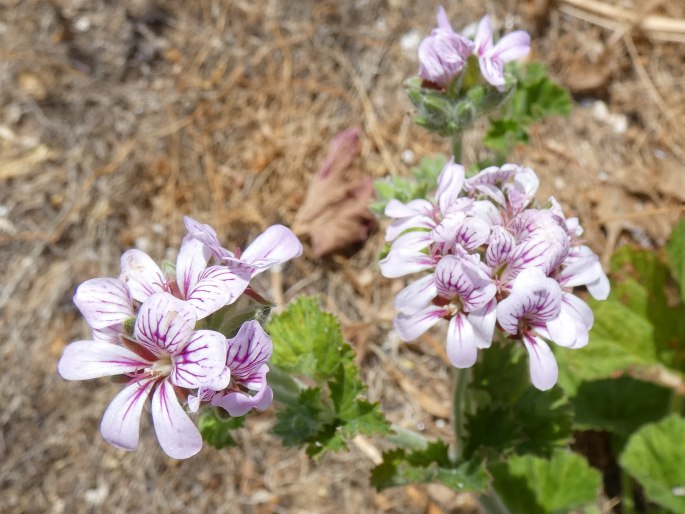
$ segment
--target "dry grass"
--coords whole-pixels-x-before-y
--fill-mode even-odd
[[[300,451],[282,449],[269,434],[269,413],[253,417],[240,435],[241,448],[220,452],[205,447],[200,456],[181,463],[168,460],[158,448],[146,420],[138,453],[126,453],[109,447],[97,434],[98,421],[116,387],[107,383],[65,383],[55,374],[56,362],[66,342],[88,335],[70,300],[76,285],[89,277],[116,275],[120,252],[135,245],[159,259],[171,256],[183,233],[183,213],[213,225],[225,241],[242,246],[272,222],[291,223],[305,193],[304,186],[325,155],[329,138],[350,125],[360,125],[365,133],[359,165],[372,176],[406,172],[408,163],[399,158],[408,148],[416,157],[445,149],[412,123],[401,82],[416,71],[415,49],[402,47],[432,27],[435,2],[403,1],[167,1],[162,10],[145,1],[7,0],[0,4],[0,305],[2,311],[0,389],[5,393],[0,418],[0,512],[286,512],[290,513],[397,512],[472,512],[472,501],[436,487],[411,487],[378,495],[368,486],[369,454],[358,450],[326,458],[322,466],[308,462]],[[515,9],[513,19],[499,2],[470,0],[447,6],[457,27],[490,12],[533,33],[535,55],[576,92],[576,107],[569,119],[551,120],[535,128],[531,144],[515,156],[541,173],[544,193],[557,195],[570,213],[581,215],[589,243],[604,256],[627,239],[648,246],[662,246],[685,203],[685,54],[681,43],[663,40],[636,23],[568,10],[569,1],[550,7],[546,1],[506,2]],[[391,298],[401,285],[381,278],[374,263],[383,238],[377,233],[355,255],[314,261],[306,256],[289,265],[282,275],[285,300],[299,293],[318,293],[327,307],[341,316],[348,335],[360,351],[372,398],[380,400],[392,421],[444,437],[450,373],[440,358],[440,347],[429,340],[401,347],[390,332]],[[641,1],[619,3],[620,7],[638,14],[685,20],[685,6],[678,0],[650,2],[646,13]],[[465,157],[475,161],[478,133],[469,134]],[[274,295],[266,276],[263,291]],[[377,349],[392,359],[379,360]]]

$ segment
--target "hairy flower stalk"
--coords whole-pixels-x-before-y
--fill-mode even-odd
[[[243,252],[232,252],[221,247],[213,229],[186,217],[185,222],[188,232],[182,243],[174,270],[165,272],[146,254],[137,250],[128,250],[122,257],[120,278],[100,278],[88,280],[77,289],[74,301],[93,331],[92,339],[73,342],[66,347],[58,365],[59,374],[67,380],[82,380],[108,376],[123,376],[128,383],[109,405],[102,419],[101,434],[112,445],[133,451],[138,445],[140,420],[146,399],[152,395],[152,420],[161,448],[171,457],[181,459],[195,455],[202,447],[202,437],[183,406],[196,413],[204,404],[221,407],[234,416],[242,416],[253,408],[262,410],[270,406],[273,396],[266,379],[273,343],[256,320],[245,321],[234,336],[203,328],[205,317],[219,314],[247,291],[250,278],[272,266],[301,255],[302,246],[289,229],[279,225],[270,227]]]
[[[469,179],[465,179],[464,168],[451,160],[443,169],[439,177],[434,198],[414,200],[404,204],[394,199],[388,203],[385,213],[394,220],[386,232],[386,240],[392,243],[389,253],[380,263],[382,274],[391,278],[422,272],[427,274],[401,290],[394,301],[398,311],[393,325],[404,341],[414,340],[442,319],[448,322],[446,347],[451,363],[458,368],[468,368],[477,361],[478,350],[491,347],[495,331],[514,340],[520,340],[529,353],[531,380],[541,390],[549,389],[557,382],[557,364],[547,342],[570,348],[579,348],[588,343],[588,332],[593,322],[592,310],[573,293],[573,287],[585,285],[596,299],[605,299],[609,292],[609,284],[596,255],[579,239],[583,231],[576,218],[567,218],[553,197],[545,207],[534,203],[539,181],[533,170],[512,164],[484,169]]]

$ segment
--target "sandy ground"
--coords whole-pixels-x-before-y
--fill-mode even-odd
[[[320,465],[309,462],[300,450],[282,449],[270,432],[270,414],[253,416],[239,435],[239,448],[219,452],[207,447],[196,457],[180,463],[167,458],[158,448],[148,420],[144,420],[139,451],[130,454],[110,447],[98,435],[99,419],[118,387],[110,381],[68,383],[56,376],[56,363],[65,344],[88,334],[70,299],[77,284],[91,277],[116,275],[121,251],[135,246],[160,259],[172,257],[183,233],[182,217],[185,213],[214,226],[224,240],[240,247],[273,222],[292,223],[310,178],[324,159],[331,136],[352,125],[362,128],[362,152],[355,164],[370,177],[404,173],[420,156],[447,150],[443,143],[413,125],[401,81],[417,71],[416,44],[432,28],[436,2],[390,0],[322,1],[221,1],[1,0],[0,5],[0,385],[0,512],[111,513],[154,512],[410,513],[473,512],[473,500],[440,487],[413,486],[377,494],[367,483],[378,441],[363,441],[348,453],[326,457]],[[549,120],[534,127],[530,144],[511,159],[536,168],[543,181],[542,194],[552,194],[584,222],[588,242],[606,260],[617,245],[628,243],[659,248],[682,213],[685,200],[685,4],[679,0],[645,1],[537,0],[504,2],[467,0],[445,3],[455,26],[465,26],[489,11],[500,26],[529,29],[533,36],[533,58],[546,62],[557,79],[573,91],[575,104],[570,118]],[[401,345],[391,333],[392,297],[402,284],[381,278],[375,263],[383,235],[376,231],[360,249],[315,260],[310,248],[277,277],[264,276],[260,284],[265,295],[287,300],[300,293],[316,294],[342,319],[347,335],[359,352],[372,399],[381,401],[390,420],[433,436],[448,436],[449,370],[442,359],[439,332],[413,345]],[[478,128],[467,135],[464,156],[468,163],[479,158]]]

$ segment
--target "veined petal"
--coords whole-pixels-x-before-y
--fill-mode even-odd
[[[524,334],[523,341],[529,355],[529,361],[531,381],[536,388],[544,391],[550,389],[556,384],[558,376],[558,369],[555,357],[548,345],[540,338]]]
[[[479,57],[479,65],[483,76],[487,82],[501,90],[502,90],[506,82],[504,75],[504,70],[503,63],[498,60],[494,60],[487,56]]]
[[[176,459],[184,459],[192,456],[199,452],[202,446],[202,438],[197,428],[181,406],[172,386],[166,378],[160,382],[153,395],[151,408],[153,422],[156,434],[163,451],[169,456]]]
[[[184,216],[184,222],[188,235],[203,242],[214,256],[221,261],[226,258],[233,258],[234,254],[228,250],[222,247],[217,237],[216,231],[210,226],[199,222],[188,216]]]
[[[445,10],[443,6],[439,6],[437,10],[436,20],[439,28],[446,31],[453,31]]]
[[[477,348],[489,348],[492,344],[496,319],[496,312],[497,302],[494,297],[486,305],[479,309],[470,312],[467,317],[473,329]]]
[[[176,269],[177,283],[182,297],[187,299],[189,293],[195,286],[201,273],[207,266],[211,253],[210,249],[201,241],[190,236],[186,236],[183,240],[176,262]]]
[[[489,15],[485,15],[480,21],[477,28],[475,39],[476,52],[478,56],[484,55],[492,46],[493,30]]]
[[[432,305],[429,306],[415,313],[410,315],[398,313],[393,321],[393,325],[399,336],[404,341],[411,341],[417,338],[429,329],[443,317],[446,309]]]
[[[73,300],[91,328],[96,329],[102,329],[122,322],[129,318],[134,317],[133,302],[129,289],[123,281],[113,278],[95,278],[82,283],[77,289]]]
[[[517,334],[520,320],[543,323],[557,317],[561,306],[562,289],[556,281],[547,277],[537,268],[528,268],[520,273],[514,281],[512,291],[508,297],[500,301],[497,307],[497,319],[503,329],[510,334]]]
[[[436,194],[437,203],[441,213],[445,214],[449,206],[455,201],[462,189],[465,179],[465,172],[463,166],[455,163],[452,157],[442,170],[438,178],[438,186]]]
[[[485,256],[487,264],[493,268],[497,268],[507,262],[515,247],[515,241],[513,235],[505,228],[501,226],[493,226],[491,232],[488,245]]]
[[[121,272],[119,279],[127,285],[130,291],[131,296],[137,301],[142,303],[153,294],[160,292],[167,291],[166,278],[159,267],[150,256],[139,250],[133,249],[125,252],[121,258]]]
[[[173,356],[182,351],[188,342],[194,329],[197,318],[193,306],[167,293],[156,293],[141,306],[140,311],[136,320],[134,332],[136,340],[143,346],[155,355],[160,355],[161,350],[165,350]]]
[[[139,428],[141,415],[144,403],[157,379],[143,379],[131,383],[118,393],[106,409],[101,422],[100,431],[103,438],[116,447],[131,451],[136,449],[139,438]]]
[[[592,326],[594,320],[594,316],[592,311],[586,303],[571,293],[563,293],[561,306],[559,315],[555,318],[546,322],[546,326],[550,339],[558,345],[573,348],[580,348],[584,346],[588,343],[588,333]]]
[[[381,273],[388,278],[397,278],[409,274],[429,269],[435,266],[435,259],[432,257],[420,251],[407,251],[403,250],[395,251],[391,250],[389,254],[379,262]]]
[[[501,62],[506,63],[523,57],[529,53],[530,49],[530,35],[526,32],[522,30],[518,30],[505,35],[497,43],[492,49],[490,53],[491,58],[500,60]]]
[[[228,266],[218,265],[208,267],[201,272],[196,281],[188,292],[186,298],[187,302],[195,308],[198,319],[202,319],[213,313],[222,307],[232,303],[246,290],[252,272],[248,269],[239,267],[233,268]]]
[[[433,211],[433,207],[431,203],[424,199],[418,199],[412,200],[405,204],[395,199],[391,199],[387,204],[384,211],[385,216],[392,218],[403,218],[412,217],[417,215],[430,216]]]
[[[467,368],[473,366],[477,359],[477,349],[476,340],[473,328],[466,317],[461,312],[455,316],[451,318],[448,326],[447,337],[446,351],[452,365],[458,368]]]
[[[385,237],[385,241],[393,241],[399,236],[407,230],[416,228],[431,229],[435,228],[435,221],[427,216],[418,215],[409,217],[398,219],[389,225],[386,230]]]
[[[197,388],[210,382],[217,377],[224,371],[226,364],[227,346],[225,336],[218,332],[207,330],[200,330],[192,333],[188,344],[173,358],[173,366],[170,376],[171,383],[177,386],[187,388]]]
[[[265,386],[252,396],[246,393],[240,392],[232,392],[222,396],[217,395],[212,401],[212,405],[221,407],[227,411],[232,417],[239,417],[244,415],[253,408],[262,411],[269,407],[273,400],[273,391],[269,386]]]
[[[448,298],[458,296],[463,304],[464,310],[468,311],[480,309],[492,299],[496,293],[496,286],[493,280],[484,273],[478,266],[471,262],[453,255],[446,255],[438,262],[435,272],[435,282],[438,293]]]
[[[610,283],[606,274],[602,273],[597,279],[592,282],[585,284],[589,292],[595,299],[600,300],[606,300],[610,293]]]
[[[434,275],[431,274],[411,283],[400,291],[396,296],[394,302],[395,308],[399,311],[406,314],[411,314],[424,308],[430,304],[437,294],[437,290],[435,284]]]
[[[268,228],[261,234],[246,248],[240,259],[254,268],[253,276],[267,269],[276,264],[283,263],[293,258],[300,256],[303,250],[301,243],[292,231],[283,225],[273,225]]]
[[[228,347],[228,351],[226,363],[230,370],[234,379],[246,379],[257,372],[269,359],[273,351],[273,344],[270,337],[266,333],[258,322],[253,319],[244,323],[240,328],[237,335],[233,338],[227,341]]]
[[[137,371],[150,365],[151,363],[122,346],[106,342],[84,340],[71,343],[66,346],[58,364],[58,372],[65,380],[84,380],[107,376],[120,375]]]

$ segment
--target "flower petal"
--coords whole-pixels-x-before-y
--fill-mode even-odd
[[[95,278],[82,283],[77,289],[73,300],[91,328],[96,329],[102,329],[122,322],[129,318],[134,317],[133,304],[129,289],[123,281],[113,278]]]
[[[216,231],[210,226],[199,222],[188,216],[184,216],[184,223],[187,231],[187,235],[203,242],[214,256],[220,260],[227,258],[233,258],[234,254],[228,250],[222,247],[217,237]]]
[[[437,294],[437,290],[435,284],[434,275],[431,274],[411,283],[400,291],[396,296],[394,302],[395,308],[399,311],[406,314],[411,314],[424,308],[430,304]]]
[[[505,228],[501,226],[493,226],[485,256],[487,264],[493,268],[497,268],[503,264],[508,260],[514,249],[515,245],[515,240],[512,234]]]
[[[477,310],[471,311],[468,315],[468,320],[473,328],[477,347],[480,348],[489,348],[492,344],[496,319],[496,314],[497,300],[494,298],[483,307]]]
[[[160,350],[166,350],[169,354],[174,355],[181,351],[188,342],[193,331],[197,318],[193,306],[167,293],[156,293],[143,304],[136,320],[134,332],[136,340],[143,346],[155,355],[160,355]]]
[[[395,199],[391,199],[387,204],[384,211],[385,216],[392,218],[403,218],[412,217],[417,215],[430,216],[433,210],[433,207],[431,203],[424,199],[415,199],[405,204]]]
[[[449,206],[455,201],[462,189],[465,179],[465,172],[464,167],[454,162],[452,157],[442,170],[438,178],[438,188],[436,194],[437,203],[441,213],[445,214]]]
[[[559,314],[556,318],[546,322],[546,327],[551,340],[558,345],[573,348],[580,348],[584,346],[588,343],[588,333],[593,324],[594,318],[593,312],[587,304],[577,297],[570,293],[563,293],[561,306]]]
[[[268,228],[261,234],[246,248],[241,257],[241,261],[245,262],[254,268],[253,275],[258,274],[276,264],[283,263],[293,258],[300,256],[303,250],[301,243],[292,231],[283,225],[273,225]]]
[[[445,308],[430,305],[422,310],[410,315],[398,313],[393,321],[393,325],[401,340],[406,341],[411,341],[417,338],[429,329],[443,317],[445,313]]]
[[[155,383],[156,379],[145,379],[136,381],[130,384],[117,394],[107,408],[103,416],[100,427],[100,431],[103,438],[116,447],[131,451],[136,449],[138,443],[140,420],[143,407],[152,387]]]
[[[134,372],[143,368],[148,367],[151,363],[122,346],[106,342],[84,340],[74,342],[66,346],[58,364],[58,372],[65,380],[84,380],[107,376],[121,375]]]
[[[173,367],[170,376],[171,383],[177,386],[187,388],[197,388],[210,382],[222,373],[226,365],[227,346],[225,336],[218,332],[207,330],[201,330],[193,332],[187,345],[173,358]]]
[[[492,47],[493,30],[489,15],[485,15],[480,21],[478,25],[474,42],[476,47],[475,51],[480,56]]]
[[[208,267],[201,272],[196,281],[188,292],[186,298],[187,302],[195,308],[198,319],[203,319],[221,308],[234,302],[246,289],[251,276],[251,270],[244,268],[218,265]]]
[[[243,323],[235,337],[227,341],[228,347],[228,351],[226,363],[230,370],[234,379],[247,379],[259,371],[259,370],[269,359],[273,351],[273,344],[270,337],[266,333],[258,322],[253,320]]]
[[[530,268],[521,272],[516,278],[510,296],[500,301],[497,307],[497,319],[503,329],[510,334],[517,334],[520,320],[525,320],[534,322],[543,323],[557,317],[560,309],[562,293],[561,287],[554,279],[548,278],[537,268]]]
[[[447,337],[446,351],[452,365],[458,368],[467,368],[473,366],[477,359],[477,349],[476,340],[473,328],[466,317],[461,312],[455,316],[451,318],[448,326]]]
[[[201,241],[187,235],[183,240],[176,262],[176,268],[177,282],[182,298],[187,299],[189,293],[195,286],[199,278],[199,276],[206,267],[211,255],[210,249]]]
[[[518,59],[527,55],[530,51],[530,36],[526,31],[518,30],[505,35],[499,40],[490,53],[490,57],[505,63]]]
[[[145,253],[136,249],[125,251],[121,258],[121,272],[119,279],[127,285],[130,291],[131,296],[137,301],[142,303],[155,293],[160,292],[167,291],[166,280],[162,271],[152,258]]]
[[[156,434],[163,451],[169,456],[176,459],[184,459],[192,456],[199,452],[202,446],[202,438],[197,428],[181,406],[172,385],[166,379],[161,381],[153,395],[151,409],[153,422]]]
[[[228,411],[231,416],[238,417],[244,415],[253,408],[262,411],[266,409],[271,403],[273,399],[273,391],[266,383],[266,375],[269,367],[265,365],[260,369],[258,390],[255,395],[251,395],[241,392],[231,392],[225,395],[216,395],[212,400],[212,405],[221,407]]]
[[[558,369],[556,360],[550,348],[541,338],[532,336],[525,334],[523,340],[524,344],[529,354],[529,361],[531,381],[536,388],[544,391],[550,389],[556,384],[558,376]]]

